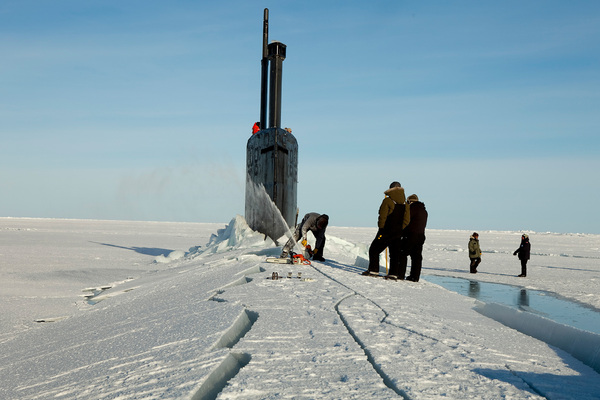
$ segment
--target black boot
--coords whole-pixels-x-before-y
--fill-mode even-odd
[[[312,258],[314,260],[324,262],[325,260],[323,257],[323,249],[316,249],[316,250]]]

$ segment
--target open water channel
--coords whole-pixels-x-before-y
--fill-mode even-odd
[[[460,294],[474,298],[485,303],[498,303],[527,312],[537,314],[561,324],[570,326],[600,335],[600,311],[593,307],[561,298],[550,292],[532,290],[516,286],[485,282],[461,278],[426,275],[423,279]]]

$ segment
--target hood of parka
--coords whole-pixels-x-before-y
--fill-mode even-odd
[[[384,194],[390,197],[395,203],[399,204],[403,204],[407,201],[405,195],[404,188],[400,187],[396,187],[388,189],[384,193]]]

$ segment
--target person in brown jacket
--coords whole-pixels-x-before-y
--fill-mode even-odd
[[[479,243],[479,236],[477,232],[474,232],[471,236],[468,245],[470,264],[470,273],[477,273],[477,268],[481,261],[481,251]]]
[[[368,275],[379,276],[379,261],[381,252],[389,247],[390,253],[390,269],[387,278],[394,279],[398,279],[400,263],[400,255],[402,251],[402,231],[408,224],[410,217],[410,213],[406,211],[406,203],[404,190],[401,186],[399,182],[392,182],[389,189],[384,192],[386,196],[383,201],[379,209],[378,226],[378,231],[375,238],[371,244],[369,250],[369,269],[361,274]]]

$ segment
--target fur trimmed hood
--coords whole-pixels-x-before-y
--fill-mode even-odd
[[[391,198],[396,204],[404,204],[406,201],[405,193],[404,188],[400,187],[396,187],[388,189],[384,193],[384,194]]]

